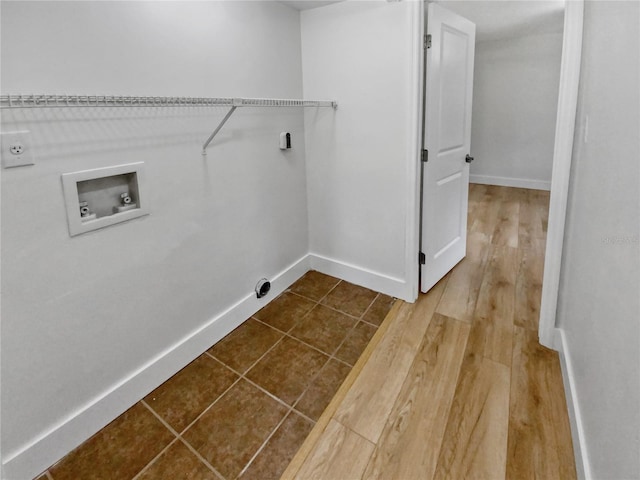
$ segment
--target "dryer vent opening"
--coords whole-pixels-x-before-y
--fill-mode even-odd
[[[270,283],[265,277],[258,282],[255,289],[257,297],[257,298],[261,298],[268,294],[269,290],[270,292],[271,285]]]

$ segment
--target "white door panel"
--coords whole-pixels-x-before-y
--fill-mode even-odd
[[[421,291],[426,292],[465,256],[466,250],[467,209],[469,177],[469,166],[465,159],[470,150],[471,114],[475,37],[475,24],[435,4],[429,3],[427,18],[427,31],[431,36],[431,48],[427,49],[425,61],[426,69],[424,147],[428,152],[428,161],[424,164],[422,206],[422,230],[421,249],[425,256],[425,263],[421,268]]]

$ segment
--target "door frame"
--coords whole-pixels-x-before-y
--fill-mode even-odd
[[[549,212],[540,316],[538,335],[541,345],[558,350],[559,344],[556,323],[556,318],[567,205],[576,118],[582,48],[584,0],[565,0],[565,9],[562,52],[553,160]],[[416,99],[412,115],[414,154],[408,169],[408,189],[410,199],[408,211],[407,234],[407,279],[413,298],[417,298],[419,287],[419,270],[418,257],[419,253],[420,211],[421,134],[423,127],[422,113],[423,95],[421,84],[424,72],[423,40],[425,33],[425,7],[429,0],[416,2],[413,14],[412,68],[413,72],[412,98]]]
[[[547,234],[541,304],[538,335],[541,344],[556,350],[560,348],[556,325],[556,319],[567,206],[576,119],[582,51],[584,0],[565,0],[565,9],[562,56],[552,173],[551,191]]]

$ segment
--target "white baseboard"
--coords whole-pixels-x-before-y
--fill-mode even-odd
[[[505,177],[496,176],[478,175],[470,174],[470,183],[493,185],[511,187],[531,189],[551,191],[551,183],[550,181]]]
[[[569,415],[576,466],[578,478],[582,480],[592,480],[592,478],[585,439],[586,441],[577,395],[574,372],[564,331],[557,327],[555,331],[563,378],[563,382]]]
[[[316,254],[310,253],[309,256],[311,268],[325,274],[337,277],[349,282],[411,302],[415,300],[415,292],[408,292],[409,287],[406,281],[357,266]]]
[[[134,372],[81,408],[16,452],[11,453],[3,459],[2,480],[22,480],[35,477],[106,425],[201,354],[282,292],[310,269],[309,256],[305,256],[274,276],[270,294],[262,299],[257,299],[255,293],[250,293],[202,326],[171,346]]]

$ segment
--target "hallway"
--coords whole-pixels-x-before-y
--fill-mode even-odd
[[[537,344],[537,336],[549,196],[548,192],[472,184],[470,190],[467,257],[415,304],[397,302],[282,478],[369,479],[496,478],[523,478],[568,479],[576,477],[570,430],[558,354]]]

